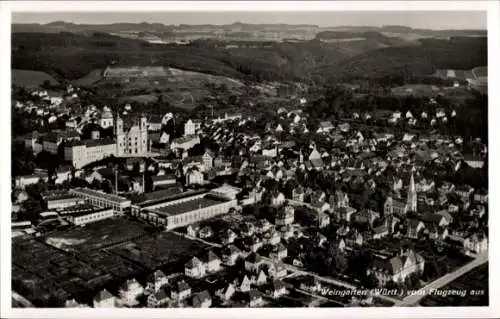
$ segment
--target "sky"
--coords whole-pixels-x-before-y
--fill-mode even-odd
[[[312,24],[325,27],[332,26],[367,26],[400,25],[416,28],[431,29],[487,29],[486,11],[380,11],[304,12],[196,12],[189,12],[50,12],[12,13],[12,23],[47,23],[55,21],[62,21],[80,24],[104,24],[122,22],[140,23],[142,22],[172,24],[230,24],[236,22],[259,24],[274,23],[297,24]]]

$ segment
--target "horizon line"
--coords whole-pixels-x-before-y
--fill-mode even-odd
[[[449,30],[474,31],[487,31],[487,28],[447,28],[443,29],[429,28],[415,28],[407,25],[399,24],[373,25],[346,25],[328,26],[315,24],[301,23],[296,24],[284,23],[274,23],[270,22],[266,23],[256,23],[236,21],[230,23],[220,24],[208,23],[196,24],[188,23],[166,24],[162,22],[149,22],[145,21],[139,22],[126,22],[128,21],[102,23],[94,22],[82,23],[78,23],[62,20],[55,20],[53,21],[44,23],[38,22],[11,22],[11,25],[39,25],[44,26],[56,23],[63,23],[75,25],[80,25],[101,26],[106,25],[127,24],[138,25],[142,24],[151,25],[176,26],[228,26],[237,24],[250,25],[269,25],[304,26],[308,26],[320,28],[374,28],[397,27],[402,27],[414,30],[448,31]]]

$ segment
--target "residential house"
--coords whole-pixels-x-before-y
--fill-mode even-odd
[[[317,170],[321,170],[324,166],[324,163],[321,157],[321,155],[317,150],[315,147],[309,156],[308,160],[312,167],[313,168]]]
[[[263,303],[262,294],[257,290],[250,290],[245,297],[245,301],[247,302],[250,307],[257,307],[262,305]]]
[[[222,239],[221,237],[222,242],[224,245],[231,244],[237,239],[237,236],[235,232],[231,229],[227,229],[222,235]]]
[[[319,126],[316,132],[319,133],[329,133],[333,128],[334,130],[334,126],[331,122],[327,121],[323,121],[319,123]]]
[[[485,234],[483,233],[474,233],[464,238],[463,244],[466,254],[480,254],[486,252],[488,249],[488,240]]]
[[[264,217],[263,219],[259,219],[255,224],[255,232],[258,233],[264,233],[269,231],[273,225],[266,219]]]
[[[349,205],[349,198],[347,194],[340,190],[338,190],[334,192],[336,193],[330,195],[329,198],[329,203],[331,207],[331,208],[334,212],[341,208],[342,207],[348,207]]]
[[[374,221],[381,217],[379,213],[369,209],[364,209],[354,215],[354,220],[359,223],[369,224],[371,228],[372,226],[373,228]]]
[[[482,204],[486,204],[488,201],[488,193],[486,189],[482,188],[480,189],[479,189],[475,192],[473,197],[474,201],[478,202]]]
[[[284,194],[280,192],[274,192],[271,197],[271,205],[274,206],[279,206],[283,204],[286,200]]]
[[[391,258],[383,260],[375,259],[371,266],[367,271],[367,275],[374,274],[380,285],[385,285],[387,282],[392,281],[398,283],[403,282],[410,275],[416,273],[422,273],[424,270],[425,260],[421,255],[411,250],[405,252]]]
[[[187,170],[185,177],[186,179],[186,185],[199,185],[203,184],[204,180],[204,178],[202,172],[200,172],[200,170],[195,167],[193,167]]]
[[[229,283],[227,286],[221,289],[216,292],[216,295],[221,301],[226,302],[230,300],[234,295],[236,291],[236,288],[234,284],[233,283]]]
[[[251,287],[251,281],[246,274],[240,278],[239,279],[237,278],[234,283],[237,290],[241,292],[246,292],[250,291]]]
[[[350,222],[352,218],[352,216],[356,213],[356,209],[355,209],[351,207],[341,207],[335,212],[338,220],[344,220],[348,222]]]
[[[330,223],[330,219],[329,215],[328,215],[324,213],[318,213],[316,218],[318,227],[321,228],[327,227]]]
[[[253,273],[258,273],[263,265],[265,264],[265,262],[260,255],[254,252],[250,253],[245,260],[245,270],[246,270]]]
[[[171,299],[175,301],[179,302],[186,299],[191,295],[192,291],[191,287],[183,280],[181,280],[175,285],[171,291]]]
[[[421,216],[421,220],[423,221],[425,225],[433,224],[438,226],[440,227],[444,227],[449,225],[451,218],[452,217],[448,214],[446,218],[443,213],[439,214],[435,213],[426,213]]]
[[[476,206],[470,209],[469,211],[469,215],[474,217],[481,218],[486,214],[486,211],[485,206],[481,205],[476,205]]]
[[[221,268],[220,266],[221,262],[220,258],[216,255],[214,254],[212,250],[209,250],[206,255],[204,260],[205,262],[205,268],[207,272],[216,272],[220,270]]]
[[[192,224],[187,226],[187,235],[193,237],[197,237],[199,232],[200,228],[198,224]]]
[[[375,227],[372,230],[372,239],[380,239],[389,235],[389,227],[388,227],[387,223],[383,223],[382,225]]]
[[[190,136],[195,135],[197,131],[201,128],[201,121],[199,120],[193,120],[189,119],[184,125],[184,135],[186,136]]]
[[[212,304],[212,299],[208,291],[204,289],[204,291],[193,294],[192,301],[192,306],[195,308],[209,308]]]
[[[148,307],[154,308],[156,307],[160,307],[166,305],[170,302],[170,293],[169,295],[170,290],[169,290],[168,286],[164,285],[159,288],[159,289],[154,291],[153,293],[149,294],[147,299]]]
[[[195,256],[185,265],[185,275],[189,277],[200,278],[204,276],[205,276],[206,272],[205,264],[201,261]]]
[[[213,152],[209,151],[207,151],[202,157],[205,168],[208,169],[212,168],[214,165],[214,160],[215,156]]]
[[[293,236],[293,229],[292,225],[289,224],[289,225],[279,227],[278,230],[282,238],[286,240]],[[326,216],[328,217],[327,214]]]
[[[272,281],[270,289],[269,288],[268,293],[274,298],[279,298],[288,293],[284,282],[278,279]]]
[[[267,265],[268,274],[270,278],[282,278],[286,276],[287,274],[287,270],[283,262],[279,261],[274,261],[274,262]]]
[[[438,240],[442,241],[446,239],[449,235],[447,226],[443,227],[442,227],[438,225],[435,223],[427,225],[424,231],[429,237],[432,240]]]
[[[204,226],[199,232],[199,236],[201,239],[205,239],[209,238],[213,236],[213,232],[211,227],[209,226]]]
[[[240,231],[242,236],[248,237],[253,235],[255,232],[255,226],[253,223],[249,222],[245,222],[241,227]]]
[[[264,238],[266,243],[273,246],[278,244],[279,243],[280,243],[281,238],[278,232],[273,227],[271,230],[264,234]]]
[[[421,231],[425,229],[425,225],[422,221],[415,219],[409,219],[407,225],[407,237],[414,239],[418,239],[421,232]]]
[[[114,308],[116,304],[116,297],[111,294],[107,289],[102,289],[93,299],[93,307],[96,308]]]
[[[304,202],[304,198],[305,194],[304,188],[300,185],[299,185],[293,189],[292,194],[292,198],[294,201],[303,202]]]
[[[261,286],[267,283],[267,277],[263,270],[260,270],[259,274],[258,275],[255,279],[256,280],[252,280],[256,286]]]
[[[344,238],[346,247],[350,248],[351,250],[355,248],[355,247],[359,247],[363,245],[363,241],[364,241],[362,234],[356,231],[352,231],[354,232],[351,232]]]
[[[462,185],[464,186],[459,186],[455,189],[455,193],[461,197],[464,198],[469,198],[472,194],[474,192],[474,188],[471,187],[467,185]]]
[[[288,205],[283,208],[280,208],[277,213],[275,219],[275,225],[278,226],[284,226],[292,224],[294,220],[294,207],[290,205]]]
[[[242,252],[236,246],[231,244],[223,249],[222,259],[224,264],[231,265],[235,265],[236,261],[242,256]]]
[[[163,271],[159,270],[156,270],[149,279],[148,282],[148,289],[150,289],[154,291],[159,291],[159,289],[165,285],[167,285],[169,282],[168,278]]]

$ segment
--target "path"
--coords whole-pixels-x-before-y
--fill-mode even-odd
[[[11,291],[12,299],[16,301],[22,305],[22,306],[27,308],[28,307],[35,307],[31,302],[16,292],[15,291]]]
[[[421,289],[426,293],[424,294],[419,294],[408,296],[401,301],[396,302],[395,305],[397,307],[412,306],[418,304],[419,301],[425,297],[430,293],[431,289],[438,289],[444,286],[465,274],[475,268],[487,262],[488,260],[488,252],[484,252],[475,259],[451,273],[445,275],[428,284]]]

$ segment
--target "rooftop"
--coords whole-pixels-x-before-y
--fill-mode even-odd
[[[97,213],[105,211],[112,210],[111,208],[96,208],[98,209],[93,208],[92,209],[81,211],[76,212],[72,213],[66,213],[65,216],[78,217],[85,216],[91,214]]]
[[[70,191],[70,192],[87,196],[97,197],[104,200],[112,201],[121,203],[128,202],[129,202],[129,200],[125,198],[115,195],[97,191],[85,188],[75,188]]]
[[[184,202],[157,208],[156,211],[165,215],[170,216],[182,214],[187,212],[212,206],[220,204],[226,201],[218,199],[208,195],[200,198],[195,198],[191,200]]]

